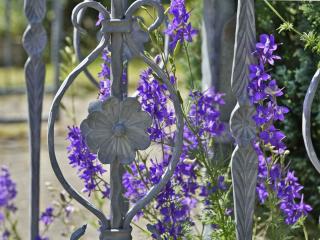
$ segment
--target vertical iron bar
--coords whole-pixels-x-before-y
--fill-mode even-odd
[[[110,165],[111,173],[110,179],[111,191],[111,227],[114,229],[118,229],[122,227],[123,218],[126,211],[127,206],[123,203],[125,200],[122,195],[123,194],[122,177],[124,170],[119,161],[118,160]],[[122,79],[123,69],[123,33],[111,33],[111,82],[112,80],[111,94],[121,100],[127,95],[127,91],[124,86]],[[125,12],[127,8],[127,0],[111,0],[111,17],[115,19],[123,19]]]
[[[236,146],[231,159],[231,167],[234,201],[237,240],[252,240],[253,217],[255,204],[255,197],[258,168],[258,158],[253,148],[253,142],[256,135],[256,127],[252,117],[255,113],[255,109],[249,102],[247,89],[249,81],[249,64],[253,64],[256,62],[252,54],[255,46],[256,38],[255,23],[254,0],[238,0],[237,21],[236,29],[235,46],[233,62],[232,77],[231,88],[237,99],[237,104],[232,113],[230,121],[231,132],[236,142]]]
[[[31,155],[31,190],[30,194],[31,199],[30,220],[30,239],[33,240],[38,236],[39,230],[38,219],[39,221],[39,207],[40,185],[40,154],[41,132],[41,120],[45,74],[45,65],[42,59],[42,54],[45,48],[47,41],[47,36],[44,27],[42,26],[42,22],[45,16],[46,10],[46,0],[24,0],[24,10],[29,24],[23,36],[23,45],[29,57],[25,65],[25,75],[28,99],[29,125],[30,132],[29,143]]]

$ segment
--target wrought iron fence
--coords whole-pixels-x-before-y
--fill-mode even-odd
[[[164,9],[159,1],[153,0],[137,0],[129,7],[127,0],[111,0],[111,12],[101,4],[95,1],[87,0],[77,5],[74,9],[72,15],[72,22],[74,26],[74,45],[77,55],[81,62],[69,75],[62,84],[53,101],[49,117],[48,136],[49,154],[53,170],[61,184],[71,196],[100,220],[101,228],[100,239],[125,240],[132,238],[130,224],[134,216],[142,209],[157,195],[170,179],[179,160],[182,148],[183,134],[183,117],[178,94],[161,68],[151,59],[144,54],[144,50],[137,43],[140,34],[145,34],[139,29],[135,34],[131,34],[136,27],[137,23],[133,14],[141,7],[147,5],[154,7],[157,11],[158,17],[147,31],[152,31],[159,27],[164,21]],[[113,133],[122,136],[133,134],[126,130],[123,121],[111,121],[105,117],[111,107],[115,109],[116,119],[130,120],[127,115],[123,114],[123,109],[131,111],[139,121],[139,134],[143,135],[150,122],[148,115],[143,112],[139,103],[133,98],[127,97],[127,85],[122,80],[124,64],[131,57],[125,58],[124,45],[130,50],[130,55],[141,59],[150,66],[167,86],[172,98],[177,118],[177,130],[173,157],[159,184],[155,185],[147,194],[129,209],[129,205],[122,195],[121,177],[124,171],[122,164],[133,161],[133,153],[111,149],[98,151],[104,147],[97,136],[97,130],[91,127],[98,121],[109,126]],[[110,164],[111,170],[111,219],[109,220],[103,212],[94,206],[73,188],[65,178],[59,166],[55,152],[55,142],[54,129],[60,103],[65,94],[80,73],[84,72],[93,83],[97,85],[95,78],[88,72],[87,68],[109,44],[111,54],[111,63],[112,97],[103,103],[94,102],[90,105],[88,117],[82,122],[81,127],[84,134],[91,137],[88,144],[94,152],[98,152],[99,160],[105,164]],[[232,158],[232,173],[237,239],[241,240],[252,239],[252,227],[255,202],[255,191],[258,167],[258,161],[256,153],[250,143],[256,135],[256,128],[252,118],[254,110],[247,97],[248,73],[248,65],[255,62],[252,56],[256,35],[255,31],[254,0],[238,0],[237,21],[231,87],[237,103],[230,117],[230,128],[236,144]],[[46,33],[42,23],[46,10],[46,0],[25,0],[25,11],[29,24],[23,39],[24,47],[29,56],[25,66],[26,80],[28,93],[31,155],[31,226],[31,239],[35,239],[38,234],[39,200],[40,138],[41,118],[45,73],[45,67],[42,56],[47,40]],[[84,12],[89,8],[94,9],[103,15],[100,41],[94,50],[86,57],[82,56],[80,43],[81,23]],[[320,165],[312,145],[310,134],[310,111],[313,98],[320,78],[318,71],[313,80],[307,94],[304,107],[303,130],[306,146],[309,156],[316,168],[320,173]],[[149,146],[150,142],[146,140],[139,143],[132,141],[129,146],[134,150],[143,149]],[[81,228],[73,236],[74,240],[79,237],[85,228]]]

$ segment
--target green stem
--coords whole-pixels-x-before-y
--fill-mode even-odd
[[[303,224],[302,224],[304,236],[305,238],[305,240],[306,240],[310,239],[308,238],[308,234],[306,226]]]
[[[188,65],[190,73],[191,79],[191,87],[193,91],[194,89],[194,78],[192,70],[190,58],[188,50],[188,48],[185,42],[183,44],[187,58]]]
[[[280,14],[272,5],[268,0],[264,0],[264,2],[275,14],[283,23],[287,23],[289,22],[285,20]],[[298,31],[298,30],[293,27],[291,29],[296,33],[301,36],[302,34],[302,33]]]

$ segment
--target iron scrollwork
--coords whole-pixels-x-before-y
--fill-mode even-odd
[[[144,54],[144,50],[136,40],[139,31],[132,35],[136,23],[134,15],[139,8],[147,5],[156,9],[158,17],[148,29],[149,33],[158,28],[165,19],[164,10],[161,4],[155,0],[138,0],[126,9],[127,0],[112,0],[112,9],[110,13],[101,3],[93,1],[84,1],[75,7],[72,14],[72,21],[74,26],[79,32],[83,32],[79,20],[85,9],[91,8],[97,10],[104,18],[101,29],[102,36],[98,45],[69,75],[62,84],[53,101],[50,113],[48,128],[48,140],[50,160],[54,171],[61,184],[70,195],[98,218],[101,225],[101,231],[100,240],[126,240],[131,239],[131,222],[135,215],[156,197],[171,178],[178,163],[182,151],[184,123],[180,100],[176,91],[165,72],[151,59]],[[132,141],[125,144],[125,148],[129,148],[129,157],[120,158],[122,152],[114,152],[114,158],[110,159],[103,154],[100,161],[111,164],[111,183],[111,219],[107,218],[103,212],[94,206],[71,186],[65,178],[59,166],[55,152],[55,144],[54,129],[60,103],[65,93],[80,73],[84,71],[102,52],[109,45],[111,52],[111,62],[112,76],[111,97],[99,105],[89,109],[88,119],[84,121],[81,128],[88,137],[87,143],[91,146],[93,150],[98,151],[99,147],[96,140],[101,136],[92,130],[100,124],[110,123],[110,134],[119,137],[123,136],[132,130],[132,134],[139,134],[145,138],[145,130],[151,124],[150,117],[143,111],[135,98],[127,98],[122,88],[121,81],[123,66],[123,59],[124,45],[128,48],[131,54],[141,59],[150,66],[168,88],[175,109],[177,124],[175,144],[171,161],[159,183],[151,188],[148,193],[128,209],[123,202],[121,176],[121,168],[123,163],[129,163],[132,159],[134,151],[148,147],[150,141],[144,141],[142,145]],[[110,115],[106,116],[103,112],[115,107],[121,112],[121,106],[125,106],[134,107],[131,115],[118,113],[114,115],[118,119],[111,121]],[[135,123],[136,119],[140,121],[130,131],[130,126],[126,125],[129,120]]]

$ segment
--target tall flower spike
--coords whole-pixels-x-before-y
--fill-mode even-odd
[[[274,195],[278,198],[279,204],[279,208],[283,214],[285,223],[289,225],[293,225],[302,217],[307,215],[313,208],[303,202],[303,195],[301,195],[302,186],[298,183],[298,179],[294,176],[294,172],[281,168],[280,164],[276,163],[271,155],[282,158],[286,148],[284,141],[286,135],[275,127],[277,121],[284,121],[289,109],[283,106],[277,105],[277,98],[283,95],[282,89],[278,87],[276,80],[272,79],[270,74],[268,78],[263,78],[266,74],[265,68],[268,64],[273,65],[275,60],[281,58],[272,54],[278,49],[273,35],[261,34],[260,41],[256,45],[256,51],[254,52],[260,63],[259,67],[250,66],[249,70],[251,74],[250,83],[248,89],[250,98],[256,109],[256,113],[253,118],[259,130],[258,141],[255,145],[255,150],[259,157],[258,184],[256,190],[261,204],[263,204],[268,200],[270,195]],[[300,204],[296,203],[300,198]]]

